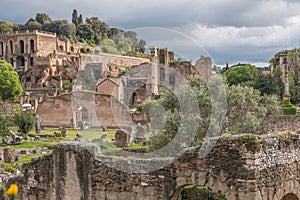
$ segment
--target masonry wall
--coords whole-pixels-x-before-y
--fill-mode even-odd
[[[300,197],[299,173],[300,155],[299,149],[300,141],[282,136],[269,136],[240,135],[231,137],[213,138],[201,146],[187,149],[181,154],[180,158],[168,164],[173,159],[169,158],[135,159],[126,159],[119,157],[111,157],[103,156],[98,146],[86,143],[70,143],[60,144],[54,149],[53,153],[33,160],[31,164],[26,164],[24,176],[13,179],[20,187],[20,199],[79,199],[118,200],[129,199],[136,200],[141,199],[148,200],[153,199],[157,200],[164,199],[178,199],[182,188],[187,185],[200,185],[209,187],[213,192],[224,195],[228,200],[281,200],[286,194],[293,194]],[[156,170],[148,171],[156,166]],[[209,154],[201,154],[206,152]]]
[[[296,130],[300,129],[300,115],[292,116],[286,116],[281,115],[277,116],[270,116],[270,118],[266,120],[264,126],[269,127],[271,130],[276,131],[298,131]]]
[[[103,94],[99,94],[91,92],[74,92],[70,94],[65,94],[54,97],[50,97],[43,100],[39,105],[35,114],[41,118],[41,125],[47,127],[75,127],[77,126],[76,122],[81,121],[86,121],[89,123],[89,127],[96,128],[105,126],[109,128],[116,128],[129,125],[131,122],[131,118],[129,114],[126,106],[121,103],[111,95]],[[85,116],[82,118],[81,114],[77,114],[82,110],[86,110]]]

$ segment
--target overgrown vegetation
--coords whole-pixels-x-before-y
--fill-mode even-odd
[[[234,134],[245,133],[255,133],[260,134],[268,131],[268,127],[262,125],[268,116],[276,114],[279,109],[278,104],[279,106],[278,98],[273,95],[267,95],[261,96],[261,92],[249,86],[235,85],[227,86],[223,89],[226,90],[227,97],[221,96],[216,98],[226,98],[227,102],[225,114],[224,118],[215,118],[211,119],[211,102],[218,103],[211,99],[206,84],[201,77],[191,77],[189,81],[192,91],[186,87],[178,88],[180,89],[174,93],[169,90],[162,94],[160,99],[153,101],[147,101],[142,105],[142,109],[151,117],[154,131],[158,125],[159,132],[150,138],[149,143],[149,149],[153,151],[161,148],[173,142],[174,148],[182,145],[173,140],[175,136],[182,133],[181,137],[181,141],[186,141],[184,137],[188,137],[189,133],[194,127],[198,127],[196,131],[195,138],[193,144],[198,144],[202,142],[207,132],[208,126],[213,129],[215,134],[219,132],[219,135],[226,130],[227,130]],[[182,117],[181,105],[192,105],[188,97],[193,90],[196,94],[199,112],[191,117],[187,114]],[[165,118],[161,118],[162,116],[151,114],[151,110],[156,107],[161,110],[165,109]],[[219,85],[221,84],[213,84],[213,90],[218,96]],[[222,112],[222,106],[218,104],[218,110],[214,112]],[[185,113],[194,113],[195,111],[190,110]],[[189,102],[182,103],[184,98]],[[193,110],[196,107],[191,106]],[[158,122],[165,122],[162,124]],[[199,125],[195,124],[196,121]]]
[[[24,112],[20,113],[22,114],[16,113],[14,117],[14,122],[19,128],[22,134],[27,134],[32,128],[33,130],[34,122],[34,116],[28,113]]]
[[[293,105],[290,101],[291,100],[285,100],[283,103],[282,108],[283,114],[286,115],[296,115],[297,113],[297,107]]]
[[[5,117],[0,114],[0,136],[3,137],[7,134],[8,134],[9,130],[9,125],[8,121]]]
[[[199,200],[203,199],[210,200],[226,200],[225,196],[221,194],[217,194],[212,192],[209,188],[205,186],[190,185],[183,188],[181,193],[182,199],[183,200]]]

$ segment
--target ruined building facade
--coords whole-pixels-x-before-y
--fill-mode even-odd
[[[75,75],[76,77],[76,72],[80,65],[80,45],[71,44],[68,39],[59,39],[55,33],[53,33],[36,30],[34,31],[28,31],[9,33],[4,33],[0,34],[0,59],[5,60],[10,63],[19,74],[20,75],[23,88],[26,89],[48,87],[62,88],[63,83],[69,83],[73,81]]]

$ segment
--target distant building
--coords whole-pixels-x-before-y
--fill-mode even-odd
[[[0,33],[0,59],[5,60],[11,64],[14,68],[22,77],[22,85],[24,89],[47,87],[51,87],[61,88],[64,82],[72,82],[74,78],[74,72],[76,72],[80,65],[80,46],[71,43],[66,39],[60,39],[53,33],[36,30],[34,31],[25,31],[9,33]],[[73,68],[73,70],[66,70],[66,67]]]
[[[204,79],[207,80],[210,78],[211,78],[212,74],[212,61],[210,57],[201,56],[200,59],[198,59],[195,65],[195,67],[199,72]]]
[[[279,52],[275,55],[275,56],[274,60],[271,60],[270,63],[270,71],[271,75],[273,73],[275,68],[280,69],[281,73],[281,79],[284,84],[284,94],[283,96],[287,98],[290,96],[289,91],[289,81],[288,76],[289,72],[288,59],[288,53],[292,50],[284,50]]]

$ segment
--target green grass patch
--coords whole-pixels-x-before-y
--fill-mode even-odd
[[[5,162],[0,163],[2,164],[1,168],[2,168],[6,171],[8,171],[12,173],[14,173],[16,170],[16,165],[11,163]]]
[[[32,158],[41,156],[44,154],[28,154],[26,155],[21,155],[19,161],[19,163],[24,164],[25,163],[29,163],[30,162]]]
[[[105,155],[112,155],[116,152],[122,150],[122,148],[115,146],[115,144],[111,142],[98,142],[95,144],[99,144],[97,145],[101,146],[101,152]]]
[[[25,148],[31,148],[46,147],[50,148],[56,145],[58,143],[56,142],[50,142],[34,141],[25,141],[21,144],[17,145],[9,145],[4,147],[7,148],[18,148],[16,149]],[[2,148],[4,148],[3,146]]]
[[[141,144],[135,143],[130,146],[126,148],[147,148],[147,146]]]

